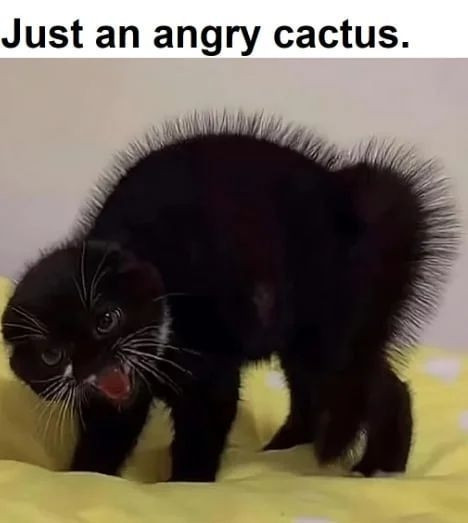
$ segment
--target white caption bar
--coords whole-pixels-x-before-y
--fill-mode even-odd
[[[126,2],[95,0],[66,1],[50,0],[1,0],[0,5],[0,58],[63,58],[67,57],[86,58],[124,57],[145,58],[232,58],[433,58],[468,57],[468,33],[466,26],[468,3],[464,0],[425,1],[419,0],[342,0],[304,1],[290,0],[279,3],[271,1],[234,1],[230,3],[210,0],[158,1],[130,0]]]

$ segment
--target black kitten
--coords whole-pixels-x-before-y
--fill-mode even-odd
[[[404,360],[421,326],[434,310],[457,249],[457,224],[446,182],[435,174],[432,163],[419,163],[410,152],[390,146],[369,146],[360,156],[346,156],[316,140],[306,129],[288,126],[275,119],[226,115],[197,115],[167,125],[162,132],[133,145],[101,187],[71,240],[43,255],[23,276],[3,315],[3,334],[12,347],[11,368],[42,397],[72,402],[81,420],[81,434],[71,469],[116,474],[136,442],[154,397],[165,401],[171,408],[174,427],[172,480],[214,481],[227,435],[236,412],[241,366],[278,354],[292,394],[289,418],[267,447],[274,450],[313,441],[321,463],[335,460],[347,452],[361,428],[367,431],[367,449],[355,469],[363,473],[404,471],[411,443],[412,421],[408,387],[395,376],[391,363]]]

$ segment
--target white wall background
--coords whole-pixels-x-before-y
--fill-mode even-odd
[[[281,114],[288,119],[311,125],[321,134],[342,145],[350,145],[371,135],[390,136],[416,144],[422,152],[440,157],[456,183],[460,206],[468,210],[468,60],[385,61],[331,60],[75,60],[2,60],[0,64],[0,274],[14,276],[25,261],[45,245],[58,239],[67,232],[82,201],[100,172],[108,164],[113,153],[152,124],[166,117],[197,108],[240,107],[255,110],[261,108]],[[426,333],[427,343],[468,351],[468,263],[464,253],[457,267],[440,313]]]

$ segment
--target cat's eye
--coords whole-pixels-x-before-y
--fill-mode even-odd
[[[117,308],[112,310],[107,311],[99,316],[96,320],[95,329],[96,333],[100,336],[104,336],[114,331],[120,324],[122,313],[120,309]]]
[[[62,360],[64,354],[62,349],[58,348],[49,348],[41,353],[41,357],[44,363],[49,366],[55,366],[59,364]]]

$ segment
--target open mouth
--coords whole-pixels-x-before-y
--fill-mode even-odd
[[[127,400],[131,397],[133,389],[132,385],[131,372],[128,366],[113,365],[106,368],[94,377],[93,385],[106,397],[115,402],[123,402]]]

